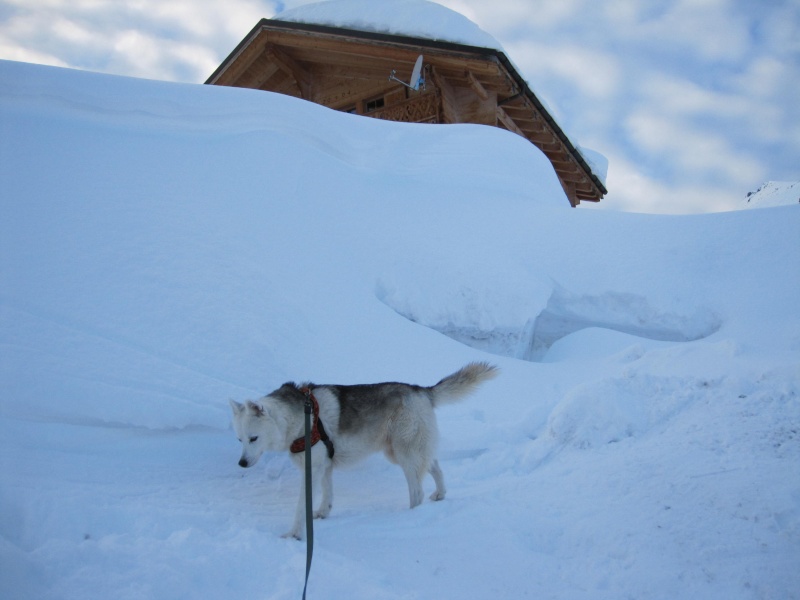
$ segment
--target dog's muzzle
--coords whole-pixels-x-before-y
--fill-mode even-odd
[[[244,468],[248,468],[250,465],[246,459],[242,457],[238,463],[240,467]]]

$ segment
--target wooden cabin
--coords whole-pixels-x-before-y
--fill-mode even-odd
[[[309,100],[333,109],[386,120],[421,123],[474,123],[501,127],[524,137],[541,150],[551,162],[571,205],[576,206],[582,201],[599,201],[607,192],[604,185],[501,50],[421,38],[270,19],[262,19],[205,82],[211,84],[267,90]],[[419,55],[424,56],[422,70],[424,85],[412,90],[401,82],[408,82]],[[389,79],[394,69],[397,80]]]

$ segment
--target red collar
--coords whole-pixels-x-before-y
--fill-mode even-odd
[[[334,452],[333,444],[326,432],[319,416],[319,404],[312,391],[307,386],[299,389],[304,395],[312,401],[313,411],[313,420],[310,443],[312,447],[321,439],[327,448],[329,458],[333,458]],[[305,436],[301,436],[293,441],[290,447],[290,452],[295,453],[300,453],[305,451]]]

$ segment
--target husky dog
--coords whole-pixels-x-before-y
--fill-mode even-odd
[[[442,471],[435,456],[438,434],[434,408],[460,399],[472,391],[481,383],[497,375],[497,368],[483,361],[469,364],[430,387],[399,383],[386,383],[359,385],[324,385],[287,383],[258,401],[247,401],[245,405],[231,400],[234,431],[244,447],[239,465],[246,469],[256,464],[263,452],[292,450],[291,459],[300,470],[304,472],[304,405],[307,397],[315,399],[314,437],[326,443],[311,443],[312,487],[322,486],[322,498],[314,518],[327,518],[332,508],[332,467],[353,463],[374,452],[383,451],[388,459],[402,468],[408,484],[411,509],[423,502],[422,478],[428,471],[435,481],[436,489],[431,500],[443,500],[446,492]],[[305,488],[301,487],[293,527],[285,536],[302,539],[304,527]]]

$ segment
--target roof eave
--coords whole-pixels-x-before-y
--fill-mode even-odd
[[[594,172],[578,149],[572,142],[530,87],[517,71],[513,64],[502,51],[495,51],[495,54],[501,62],[508,73],[512,76],[524,95],[531,101],[547,122],[560,140],[579,164],[591,177],[594,183],[604,196],[608,193],[607,189]]]

